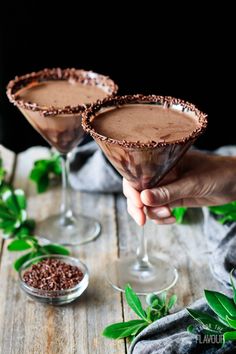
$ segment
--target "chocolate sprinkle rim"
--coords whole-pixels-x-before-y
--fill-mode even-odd
[[[83,282],[88,278],[88,283],[89,281],[89,272],[87,266],[78,259],[74,258],[70,256],[67,256],[55,254],[49,254],[51,255],[46,255],[38,256],[29,260],[24,263],[23,264],[19,270],[19,279],[21,284],[20,284],[24,289],[31,291],[33,295],[38,295],[48,297],[52,298],[50,297],[55,294],[57,298],[61,295],[63,296],[69,294],[70,294],[77,290],[81,287]],[[77,261],[84,267],[85,271],[83,271],[83,277],[80,282],[75,285],[74,287],[66,289],[56,290],[46,290],[33,287],[27,284],[23,279],[24,273],[22,274],[23,271],[27,271],[27,267],[30,267],[34,264],[31,262],[38,260],[40,261],[44,259],[51,258],[56,258],[67,261],[71,259],[72,262],[76,260]]]
[[[151,95],[136,94],[132,95],[116,96],[106,98],[98,101],[94,104],[87,108],[82,114],[82,126],[84,130],[88,133],[95,139],[112,144],[118,145],[127,148],[145,149],[150,148],[164,147],[170,145],[180,144],[184,144],[189,141],[194,140],[203,133],[207,126],[207,114],[202,112],[193,104],[183,100],[169,96]],[[191,134],[181,139],[173,141],[166,142],[165,140],[157,141],[152,141],[144,143],[139,141],[132,141],[120,140],[107,137],[95,131],[91,124],[91,118],[94,118],[99,111],[103,108],[114,107],[119,107],[123,105],[130,104],[134,104],[137,103],[149,103],[158,104],[166,108],[169,108],[173,105],[181,105],[183,113],[193,112],[198,119],[199,127],[194,130]]]
[[[10,81],[7,86],[7,95],[11,103],[21,108],[34,111],[39,111],[44,117],[50,116],[54,116],[62,114],[71,114],[80,112],[85,110],[87,106],[86,104],[73,106],[66,106],[62,108],[57,108],[53,106],[49,107],[44,107],[32,102],[21,100],[17,97],[17,92],[22,88],[35,81],[41,82],[49,80],[65,80],[77,82],[86,85],[96,86],[108,93],[106,94],[112,96],[117,93],[118,87],[109,77],[96,73],[92,71],[87,71],[82,69],[68,68],[64,69],[58,68],[53,68],[51,69],[47,68],[37,72],[33,72],[19,77],[17,75],[15,79]]]

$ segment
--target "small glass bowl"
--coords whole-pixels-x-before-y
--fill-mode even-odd
[[[24,263],[21,267],[19,271],[19,278],[20,288],[31,298],[36,301],[52,305],[62,305],[67,304],[75,300],[84,292],[88,285],[89,281],[89,273],[87,268],[85,264],[78,259],[69,256],[57,255],[42,255],[34,258]],[[56,259],[71,265],[76,266],[81,270],[83,274],[83,278],[77,285],[72,288],[63,290],[44,290],[35,288],[30,286],[26,284],[23,278],[25,271],[29,270],[32,265],[32,263],[36,263],[44,259]]]

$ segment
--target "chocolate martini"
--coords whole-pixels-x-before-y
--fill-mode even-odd
[[[93,105],[84,112],[82,123],[84,129],[94,138],[115,168],[139,191],[156,186],[175,165],[195,140],[204,130],[207,124],[206,115],[201,112],[192,104],[170,97],[134,95],[128,96],[108,98],[103,103]],[[155,257],[148,257],[144,233],[142,233],[140,245],[137,251],[137,258],[132,257],[116,261],[113,266],[109,265],[108,274],[109,281],[115,288],[123,291],[128,282],[138,294],[158,293],[168,289],[175,284],[177,277],[177,270],[166,262]]]
[[[200,124],[196,119],[182,112],[163,108],[164,107],[156,105],[134,104],[132,105],[125,105],[120,107],[116,107],[100,114],[98,119],[94,119],[92,122],[93,129],[100,134],[118,140],[134,141],[139,141],[143,143],[150,143],[154,141],[163,142],[171,142],[184,139],[184,138],[189,136],[194,130],[198,128]]]
[[[84,134],[81,124],[82,113],[88,105],[113,94],[117,91],[117,87],[112,80],[107,77],[88,71],[72,69],[47,69],[16,78],[8,84],[7,93],[9,100],[19,108],[23,114],[35,129],[54,147],[60,152],[62,158],[63,174],[63,196],[61,208],[61,214],[50,217],[39,224],[38,233],[55,242],[67,245],[78,245],[89,241],[95,238],[100,232],[100,226],[97,221],[82,215],[77,215],[72,211],[70,197],[68,187],[69,163],[67,158],[72,149],[82,140]]]

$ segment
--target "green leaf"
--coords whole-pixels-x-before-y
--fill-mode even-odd
[[[180,224],[183,223],[184,217],[186,213],[187,209],[187,207],[175,207],[177,208],[173,208],[172,213],[172,215],[176,218],[176,222]]]
[[[187,330],[188,332],[193,334],[197,334],[197,333],[196,329],[194,325],[189,325],[187,328]]]
[[[160,298],[163,306],[166,302],[167,294],[167,292],[163,291],[165,292],[163,292],[158,296],[159,300]]]
[[[235,221],[236,219],[236,212],[230,214],[226,214],[223,218],[221,218],[217,220],[222,224],[226,223],[227,222]]]
[[[14,263],[14,269],[17,271],[19,271],[20,267],[27,261],[31,258],[30,257],[31,253],[28,253],[24,255],[17,259]]]
[[[15,226],[16,222],[11,220],[7,220],[3,221],[0,221],[0,227],[4,232],[9,233],[13,233],[15,229]]]
[[[26,209],[27,204],[26,203],[26,199],[24,191],[20,189],[16,189],[14,192],[14,194],[16,198],[16,200],[18,204],[19,209]]]
[[[229,332],[225,332],[223,335],[223,343],[224,345],[226,341],[235,341],[236,339],[236,331],[231,331]]]
[[[235,212],[236,210],[236,201],[234,201],[232,202],[227,204],[214,206],[210,206],[208,207],[211,212],[216,214],[219,215],[223,215],[228,213]]]
[[[140,331],[147,326],[147,322],[142,320],[130,320],[132,321],[116,323],[106,327],[102,333],[104,337],[115,339],[119,339],[131,336],[136,335],[138,331]]]
[[[128,284],[125,288],[125,295],[127,302],[130,307],[138,316],[144,320],[146,320],[146,314],[142,307],[140,300],[137,295],[129,285]]]
[[[55,156],[55,159],[52,164],[52,172],[56,175],[61,175],[62,171],[61,159],[59,155]]]
[[[0,184],[1,186],[3,182],[6,174],[6,172],[3,166],[3,162],[1,158],[0,159]]]
[[[156,307],[157,304],[159,304],[159,308],[162,304],[156,294],[151,293],[147,295],[146,298],[146,302],[148,305],[153,307],[154,306]],[[159,303],[160,301],[160,305]]]
[[[195,310],[187,308],[187,310],[192,317],[196,320],[202,325],[212,331],[214,331],[218,333],[221,333],[225,331],[230,329],[229,327],[225,325],[221,322],[212,316],[202,312]]]
[[[20,212],[20,208],[19,207],[16,198],[14,194],[11,190],[7,190],[9,191],[4,192],[2,196],[2,199],[7,207],[16,215]]]
[[[158,298],[156,294],[151,293],[147,295],[146,298],[146,303],[150,306],[152,306],[154,301],[157,300],[158,302]]]
[[[45,255],[41,250],[40,248],[36,251],[31,252],[30,257],[30,259],[34,259],[33,258]]]
[[[26,221],[27,217],[27,213],[26,210],[22,209],[21,211],[20,209],[19,218],[21,223],[25,221]]]
[[[49,245],[41,246],[41,248],[45,250],[49,253],[52,254],[56,254],[69,255],[70,253],[70,251],[66,248],[60,245],[54,244],[47,244]]]
[[[24,227],[20,227],[20,228],[14,231],[14,236],[20,239],[27,238],[30,234],[30,233],[29,229]]]
[[[34,231],[35,227],[35,220],[33,219],[26,219],[22,224],[22,226],[27,228],[31,231]]]
[[[33,168],[29,176],[29,177],[32,181],[37,182],[45,175],[45,168],[34,167],[34,170]]]
[[[37,183],[37,191],[38,193],[42,193],[46,191],[49,185],[49,177],[46,175],[45,175],[39,179]]]
[[[9,184],[4,181],[3,180],[0,184],[0,199],[1,197],[6,191],[11,189],[9,185]]]
[[[205,290],[205,296],[208,303],[211,308],[218,316],[224,320],[225,320],[227,315],[230,316],[236,316],[236,307],[232,299],[221,293],[213,291]]]
[[[62,172],[60,157],[58,154],[54,154],[51,158],[35,161],[34,166],[30,174],[29,178],[35,182],[37,186],[37,190],[39,194],[46,191],[49,185],[50,177],[51,173],[57,176],[61,174]]]
[[[21,251],[26,250],[32,248],[32,243],[31,245],[29,240],[28,242],[22,239],[20,240],[21,239],[17,240],[18,239],[14,240],[9,244],[7,248],[8,248],[9,251]]]
[[[171,296],[167,305],[168,309],[170,310],[175,304],[177,300],[177,294],[176,296],[175,294]]]
[[[16,220],[16,216],[17,217],[13,211],[8,208],[2,200],[0,200],[0,218],[3,219],[7,219]]]
[[[233,279],[233,275],[234,269],[232,269],[230,273],[230,280],[233,290],[233,299],[236,306],[236,290],[235,285]]]
[[[157,299],[153,301],[151,307],[156,309],[159,310],[161,309],[163,305],[161,301],[160,303],[160,299]]]
[[[227,321],[230,326],[231,327],[235,329],[236,329],[236,318],[232,318],[228,316],[226,318]]]
[[[46,255],[53,254],[49,252],[45,247],[46,246],[38,246],[38,250],[40,251],[42,255]]]
[[[133,340],[134,340],[135,336],[129,336],[125,338],[129,341],[130,344]]]
[[[149,305],[146,309],[146,319],[148,322],[152,322],[152,310],[150,306]]]
[[[233,202],[223,205],[217,206],[213,206],[209,207],[209,209],[212,213],[222,217],[219,219],[217,220],[221,223],[224,224],[225,222],[234,221],[236,220],[236,201],[233,201]]]

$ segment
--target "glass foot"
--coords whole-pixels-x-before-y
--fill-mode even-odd
[[[63,218],[61,214],[57,215],[53,215],[37,224],[36,234],[40,236],[47,239],[51,242],[59,244],[66,246],[75,246],[90,242],[100,235],[101,227],[97,220],[83,215],[79,215],[75,214],[70,218]]]
[[[128,258],[122,259],[116,261],[108,266],[107,273],[107,277],[110,284],[117,290],[124,292],[125,286],[129,283],[133,289],[137,294],[142,295],[146,295],[150,293],[154,293],[157,294],[169,289],[174,286],[178,278],[178,273],[176,269],[171,265],[161,259],[153,257],[148,258],[150,263],[148,267],[144,267],[140,268],[135,257]]]

